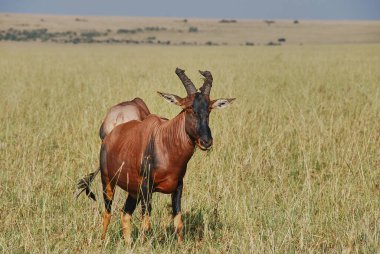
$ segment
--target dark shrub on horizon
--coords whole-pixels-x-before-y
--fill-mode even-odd
[[[198,32],[198,28],[196,27],[189,27],[189,28],[188,32],[193,33],[194,33]]]
[[[264,20],[264,21],[269,27],[272,23],[273,24],[276,22],[274,20]]]
[[[237,20],[233,19],[228,20],[230,19],[223,19],[218,22],[220,23],[237,23]]]
[[[274,42],[271,41],[266,44],[268,46],[279,46],[282,44]]]

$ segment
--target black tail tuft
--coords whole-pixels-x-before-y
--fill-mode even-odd
[[[89,174],[83,178],[78,181],[77,188],[78,194],[77,192],[76,198],[78,198],[80,194],[84,191],[85,191],[87,196],[95,201],[96,201],[96,199],[95,195],[90,189],[91,182],[92,182],[100,170],[100,168],[97,169],[97,170]]]

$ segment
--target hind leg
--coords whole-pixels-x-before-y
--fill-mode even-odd
[[[132,215],[136,207],[138,202],[137,199],[128,194],[128,196],[125,203],[122,211],[121,212],[121,217],[122,229],[124,238],[126,245],[130,245],[132,241],[131,237],[132,227],[131,223]]]
[[[107,158],[106,150],[104,145],[101,146],[100,155],[100,162],[101,178],[103,191],[103,195],[105,207],[105,211],[103,215],[103,225],[101,239],[104,240],[111,217],[111,212],[112,202],[114,195],[115,186],[110,180],[108,174],[106,162],[106,156]]]
[[[103,195],[105,207],[105,210],[103,214],[103,223],[101,239],[104,240],[111,217],[111,212],[112,202],[114,194],[114,186],[110,186],[112,185],[110,183],[106,184],[103,184]]]
[[[143,237],[145,237],[145,233],[151,229],[151,225],[150,218],[152,207],[151,203],[152,199],[152,195],[154,184],[153,186],[154,180],[153,182],[151,171],[154,167],[154,160],[153,162],[154,154],[154,144],[151,140],[146,148],[144,152],[144,158],[140,169],[140,173],[142,176],[142,180],[139,193],[141,197],[142,205],[141,203],[142,209],[142,223]]]

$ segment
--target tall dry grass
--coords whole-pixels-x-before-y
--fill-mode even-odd
[[[186,238],[184,244],[177,246],[171,222],[169,195],[153,194],[153,231],[146,242],[140,242],[140,210],[134,213],[133,253],[342,253],[379,253],[380,246],[380,45],[373,45],[233,48],[235,47],[159,47],[81,46],[14,44],[0,44],[0,164],[1,168],[0,181],[0,250],[5,253],[123,253],[127,251],[122,238],[119,211],[126,197],[119,188],[113,207],[113,216],[106,240],[101,245],[100,236],[102,204],[100,178],[96,179],[93,188],[99,200],[95,203],[83,196],[76,201],[73,196],[77,179],[97,168],[99,147],[98,129],[107,109],[116,103],[139,96],[145,100],[152,112],[171,118],[178,113],[179,109],[162,101],[156,94],[156,90],[185,95],[184,90],[173,71],[178,66],[184,68],[196,84],[202,84],[197,69],[210,69],[215,77],[211,97],[238,97],[230,108],[212,113],[210,124],[215,141],[214,149],[209,153],[197,151],[189,164],[184,186],[183,205]]]

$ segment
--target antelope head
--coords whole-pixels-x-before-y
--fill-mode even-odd
[[[196,143],[199,148],[203,150],[207,150],[211,149],[213,142],[211,131],[209,127],[209,115],[213,109],[222,109],[228,106],[236,98],[222,98],[214,100],[209,99],[213,81],[213,77],[209,71],[199,71],[203,78],[204,82],[198,91],[190,79],[186,76],[185,71],[178,68],[177,67],[175,72],[183,84],[187,92],[187,96],[183,98],[173,94],[158,92],[165,100],[182,108],[185,113],[185,131],[192,141]]]

